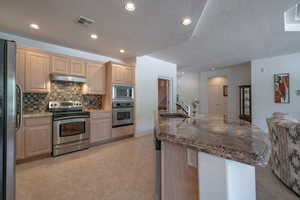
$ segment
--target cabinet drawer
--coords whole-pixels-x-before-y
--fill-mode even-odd
[[[112,128],[112,137],[119,137],[133,135],[134,133],[134,126],[132,125],[128,126],[124,126],[115,128]]]
[[[48,125],[52,124],[52,120],[51,117],[45,117],[41,118],[36,118],[24,119],[24,121],[25,127],[32,126]]]
[[[92,119],[111,119],[112,117],[112,112],[110,111],[106,112],[91,112],[90,115]]]

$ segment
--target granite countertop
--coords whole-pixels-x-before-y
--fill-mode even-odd
[[[28,118],[32,118],[45,117],[51,117],[52,115],[52,113],[50,112],[38,112],[36,113],[25,113],[23,114],[23,118],[26,118],[24,119]]]
[[[158,117],[155,130],[157,138],[162,141],[166,141],[182,145],[207,153],[224,158],[236,161],[255,166],[265,167],[268,163],[271,151],[271,146],[269,136],[268,134],[253,126],[246,122],[238,121],[230,121],[230,122],[223,117],[212,115],[200,114],[190,118],[166,118]]]

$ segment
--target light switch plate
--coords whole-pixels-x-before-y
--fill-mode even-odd
[[[187,164],[192,167],[197,168],[198,166],[198,151],[188,148],[187,149]]]

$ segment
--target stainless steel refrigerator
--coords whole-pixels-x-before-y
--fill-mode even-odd
[[[16,46],[15,42],[0,39],[0,134],[1,132],[0,141],[0,180],[1,182],[0,195],[1,193],[0,200],[15,200],[15,138],[16,132],[20,124],[21,118],[20,109],[18,109],[16,104],[17,100],[16,79]]]

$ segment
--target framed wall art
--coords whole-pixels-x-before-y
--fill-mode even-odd
[[[288,73],[285,73],[281,74],[275,74],[274,77],[274,97],[275,103],[290,103],[290,90],[289,79],[289,75]]]

